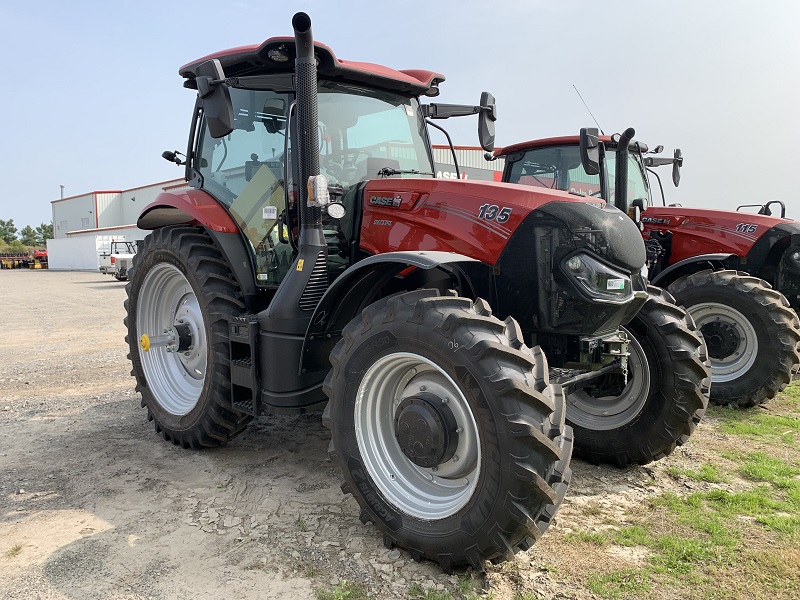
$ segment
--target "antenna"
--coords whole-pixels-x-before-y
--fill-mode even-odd
[[[600,131],[601,135],[605,135],[603,130],[602,129],[594,116],[575,85],[573,83],[573,87],[584,105]]]

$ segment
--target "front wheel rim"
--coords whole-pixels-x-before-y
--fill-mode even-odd
[[[623,328],[629,338],[628,381],[619,394],[606,392],[623,384],[609,378],[621,378],[623,374],[613,374],[604,377],[605,385],[599,383],[592,394],[582,389],[571,394],[567,397],[567,418],[572,423],[589,430],[598,431],[615,429],[627,424],[639,414],[649,398],[652,383],[648,359],[640,343],[631,332]]]
[[[704,327],[707,333],[709,328],[719,323],[723,324],[733,330],[738,338],[736,347],[723,355],[715,356],[710,355],[712,382],[727,382],[737,379],[750,370],[758,356],[758,337],[754,327],[748,318],[738,311],[728,306],[716,303],[702,303],[687,308],[687,312],[691,315],[700,331],[705,334]],[[707,337],[706,342],[710,345],[710,341]]]
[[[192,342],[190,347],[183,352],[168,351],[165,346],[153,347],[146,351],[139,347],[139,354],[146,382],[155,401],[166,411],[175,416],[187,415],[197,405],[204,386],[207,366],[207,347],[206,330],[202,310],[192,287],[182,272],[172,264],[159,263],[147,272],[138,294],[137,313],[137,341],[142,334],[150,336],[159,335],[177,325],[189,326]]]
[[[432,361],[417,354],[400,352],[387,355],[377,360],[367,371],[358,387],[354,409],[355,433],[363,464],[383,497],[403,513],[419,519],[432,520],[443,519],[456,513],[467,504],[476,489],[481,467],[481,446],[477,423],[465,397],[451,377]],[[433,468],[421,467],[407,458],[395,438],[394,415],[401,402],[421,391],[445,398],[459,428],[458,444],[453,458]]]

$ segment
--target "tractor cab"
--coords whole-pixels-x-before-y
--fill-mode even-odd
[[[596,169],[584,166],[578,136],[566,136],[537,140],[508,146],[495,152],[496,157],[504,157],[506,162],[503,180],[512,183],[563,190],[575,195],[600,198],[614,203],[616,191],[616,167],[617,163],[616,142],[614,136],[598,136],[596,149],[604,157],[597,161]],[[636,149],[648,150],[644,145],[634,141],[629,146],[627,157],[627,191],[622,205],[617,207],[629,214],[635,205],[642,211],[653,205],[653,196],[645,168]]]
[[[277,286],[288,273],[296,251],[298,234],[297,203],[298,174],[292,139],[294,96],[293,92],[230,87],[230,95],[234,118],[232,130],[226,136],[216,138],[203,121],[197,137],[196,161],[192,164],[194,185],[210,194],[225,206],[250,243],[255,256],[256,278],[260,285]],[[326,177],[331,201],[344,207],[344,217],[333,219],[327,212],[323,217],[323,226],[329,249],[327,265],[331,281],[350,264],[349,248],[353,238],[354,204],[357,190],[369,179],[384,177],[433,177],[433,168],[416,99],[393,91],[373,90],[342,82],[321,80],[318,85],[319,119],[316,140],[320,153],[320,174]]]
[[[271,38],[259,46],[238,48],[200,59],[179,69],[187,87],[198,89],[194,129],[186,156],[187,178],[191,186],[208,193],[223,206],[249,243],[258,287],[275,289],[287,275],[297,254],[302,218],[298,181],[302,181],[297,156],[298,136],[308,134],[298,130],[296,85],[293,78],[296,49],[292,38]],[[452,105],[421,105],[419,95],[436,96],[443,75],[428,71],[397,71],[381,66],[338,59],[327,46],[315,42],[313,50],[318,64],[316,134],[311,133],[319,156],[318,173],[325,178],[327,197],[334,210],[320,206],[327,253],[328,281],[333,281],[359,258],[356,239],[360,216],[356,203],[368,180],[391,178],[434,178],[433,160],[426,119],[479,114],[479,132],[486,150],[493,150],[493,97],[484,93],[484,107]]]

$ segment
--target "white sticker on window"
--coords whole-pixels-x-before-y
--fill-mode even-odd
[[[607,280],[606,286],[607,290],[623,290],[625,285],[625,280],[617,278],[615,279],[611,279]]]
[[[405,109],[407,116],[411,117],[415,116],[414,115],[413,107],[409,105],[405,105]]]
[[[259,273],[258,275],[257,273],[257,279],[260,280],[268,280],[269,276],[268,274]]]
[[[263,209],[263,219],[268,220],[273,220],[277,219],[278,212],[276,206],[264,206]]]

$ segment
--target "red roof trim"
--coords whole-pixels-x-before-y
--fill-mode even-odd
[[[100,194],[115,193],[124,193],[159,186],[169,186],[167,187],[162,187],[163,190],[174,187],[178,187],[186,184],[185,179],[174,179],[140,186],[123,190],[97,190],[51,201],[51,204],[82,197]]]

